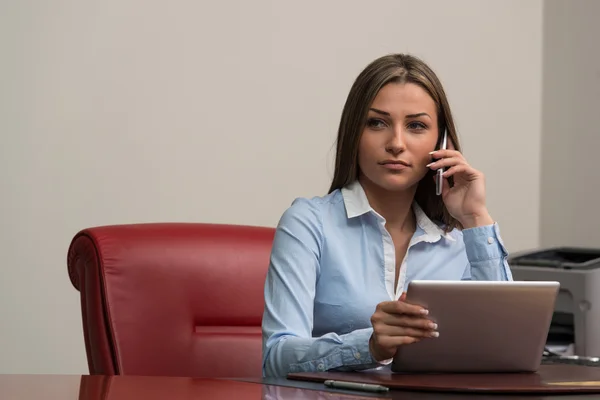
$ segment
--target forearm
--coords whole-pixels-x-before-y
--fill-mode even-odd
[[[317,338],[305,338],[289,335],[280,337],[271,343],[267,342],[263,364],[263,375],[268,376],[279,376],[284,377],[291,372],[317,372],[331,370],[358,370],[374,368],[380,365],[371,357],[369,350],[369,339],[372,333],[372,328],[365,328],[342,335],[330,333]]]

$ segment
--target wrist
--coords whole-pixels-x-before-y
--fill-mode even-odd
[[[473,228],[490,225],[494,224],[494,220],[487,211],[483,211],[485,212],[475,214],[471,214],[462,218],[459,221],[465,230],[466,229]]]
[[[370,336],[368,346],[369,348],[369,352],[371,356],[371,358],[377,362],[379,362],[381,357],[378,355],[374,348],[374,339],[372,334],[371,337]]]
[[[378,364],[382,365],[386,365],[390,364],[393,360],[392,358],[388,359],[385,357],[383,357],[375,351],[374,346],[374,340],[373,335],[372,335],[369,340],[369,352],[371,356],[372,359]]]

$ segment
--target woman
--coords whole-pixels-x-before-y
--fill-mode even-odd
[[[390,363],[398,347],[422,340],[434,340],[439,334],[436,325],[427,319],[427,310],[405,302],[402,294],[412,279],[462,280],[512,280],[506,250],[502,243],[497,225],[486,209],[484,175],[468,164],[460,152],[459,142],[446,95],[436,75],[424,62],[413,56],[399,54],[385,56],[369,64],[354,82],[343,110],[338,135],[334,176],[328,196],[296,199],[283,215],[277,227],[265,287],[265,307],[263,321],[263,375],[268,376],[285,376],[288,372],[369,369]],[[445,168],[442,195],[437,197],[435,189],[435,170]],[[435,151],[445,129],[448,135],[448,149]]]

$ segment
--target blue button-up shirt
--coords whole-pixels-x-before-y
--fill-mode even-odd
[[[445,233],[441,227],[430,220],[417,204],[413,205],[417,226],[401,266],[398,286],[394,288],[396,264],[394,243],[385,226],[385,219],[371,208],[361,184],[357,182],[322,197],[296,199],[282,216],[276,230],[265,286],[265,306],[262,325],[263,337],[263,376],[285,376],[288,372],[339,370],[360,370],[379,366],[371,356],[369,350],[369,340],[372,330],[370,319],[378,303],[398,299],[411,280],[513,280],[507,261],[508,254],[502,242],[497,224]]]

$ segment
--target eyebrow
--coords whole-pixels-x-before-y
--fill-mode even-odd
[[[423,112],[419,113],[406,115],[406,118],[415,118],[423,116],[428,116],[426,117],[432,118],[426,112]],[[372,108],[370,108],[370,110],[379,114],[387,116],[390,116],[390,113],[378,109]]]
[[[411,114],[406,116],[406,118],[415,118],[423,116],[428,116],[426,117],[432,118],[425,112],[420,112],[422,113]]]
[[[370,110],[382,115],[389,116],[390,116],[390,113],[380,110],[374,108],[370,108]]]

